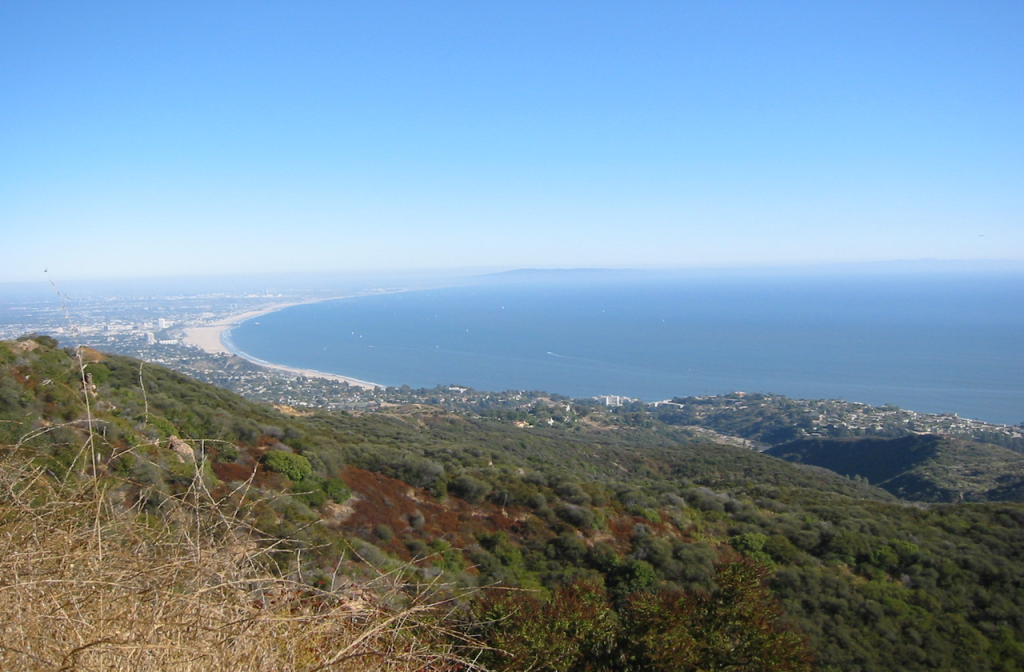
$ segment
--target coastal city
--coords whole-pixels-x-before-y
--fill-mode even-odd
[[[21,303],[10,300],[3,306],[0,339],[11,340],[31,333],[52,336],[66,346],[81,345],[158,364],[262,402],[300,413],[322,410],[369,411],[410,404],[434,406],[449,411],[483,415],[527,427],[571,426],[576,423],[601,423],[638,425],[657,420],[713,439],[757,448],[805,437],[898,436],[910,433],[936,433],[1024,449],[1024,425],[1001,425],[949,414],[927,414],[890,406],[876,406],[840,400],[798,400],[779,395],[737,392],[647,402],[611,394],[578,400],[542,390],[477,391],[456,381],[432,388],[386,387],[337,375],[260,364],[231,353],[221,341],[221,333],[242,320],[287,305],[333,298],[339,295],[304,291],[122,297],[102,296],[71,300],[61,295]],[[359,294],[378,293],[394,289],[368,289]]]

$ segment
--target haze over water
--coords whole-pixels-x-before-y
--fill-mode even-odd
[[[361,297],[292,307],[245,322],[230,332],[231,345],[249,355],[273,363],[341,374],[386,385],[420,387],[457,383],[481,390],[542,390],[576,397],[615,394],[651,401],[673,397],[746,391],[784,394],[796,398],[838,398],[880,405],[889,403],[920,412],[951,412],[992,422],[1017,424],[1024,415],[1024,274],[977,275],[674,279],[492,284]]]

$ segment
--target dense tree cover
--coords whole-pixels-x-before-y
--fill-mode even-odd
[[[865,482],[739,448],[698,442],[685,432],[647,424],[642,415],[616,429],[519,428],[500,420],[447,413],[421,406],[378,413],[289,415],[152,365],[87,351],[81,360],[47,338],[0,345],[0,443],[34,453],[41,467],[55,476],[93,468],[134,482],[130,495],[159,517],[163,500],[183,496],[198,478],[220,498],[249,512],[255,525],[283,548],[303,548],[302,578],[317,585],[329,585],[340,567],[352,576],[379,570],[403,572],[412,579],[471,589],[480,585],[530,589],[529,595],[505,592],[510,603],[490,600],[488,609],[532,609],[536,633],[516,639],[515,619],[496,629],[475,631],[498,644],[574,641],[572,662],[550,662],[547,669],[585,669],[592,658],[636,669],[714,669],[717,642],[732,641],[750,647],[744,666],[756,656],[801,670],[801,656],[784,663],[772,643],[804,636],[816,668],[843,670],[1024,670],[1024,506],[1012,503],[911,504]],[[201,458],[199,474],[166,447],[172,433],[187,441]],[[103,464],[90,465],[81,450],[90,418]],[[589,615],[564,628],[559,614],[570,607]],[[516,669],[521,657],[493,663]],[[680,643],[671,650],[657,648],[662,640]],[[724,599],[739,589],[746,600]]]

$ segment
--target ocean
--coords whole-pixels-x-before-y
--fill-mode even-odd
[[[576,397],[615,394],[649,401],[739,391],[783,394],[795,398],[835,398],[933,413],[954,412],[960,416],[1007,424],[1024,422],[1024,274],[976,274],[960,275],[826,276],[688,278],[629,276],[601,280],[547,279],[542,282],[507,282],[357,297],[290,307],[249,320],[229,332],[230,346],[251,356],[277,364],[345,375],[389,386],[431,387],[451,383],[481,390],[540,390]]]

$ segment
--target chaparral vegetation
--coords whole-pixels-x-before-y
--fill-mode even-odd
[[[257,403],[157,366],[87,349],[63,349],[48,336],[0,343],[0,667],[5,670],[322,670],[336,669],[561,670],[1024,670],[1024,510],[1011,488],[961,477],[985,497],[951,497],[955,483],[929,490],[920,479],[939,478],[940,439],[907,444],[930,455],[928,463],[891,453],[870,472],[861,463],[841,475],[809,462],[853,459],[822,442],[781,451],[791,462],[735,445],[722,445],[652,416],[628,422],[520,427],[506,419],[416,404],[363,413],[324,410],[300,413]],[[898,489],[875,486],[884,470],[906,462],[918,470]],[[972,455],[1017,455],[1004,448],[958,446]]]

